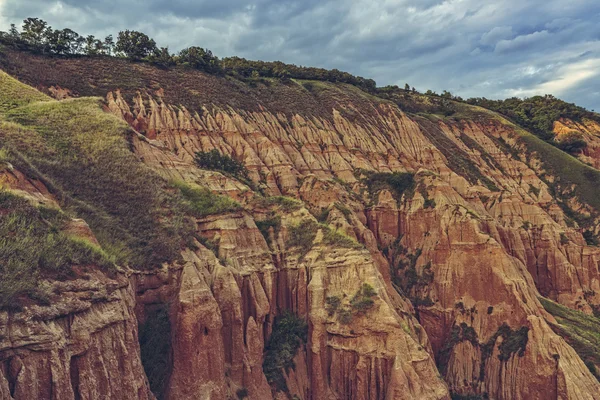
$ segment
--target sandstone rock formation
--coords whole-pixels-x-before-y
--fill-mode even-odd
[[[581,199],[563,197],[541,151],[529,151],[522,130],[496,114],[464,105],[464,113],[451,117],[410,114],[393,104],[344,85],[324,84],[322,91],[310,92],[298,83],[240,90],[236,83],[198,73],[196,96],[181,96],[172,78],[145,66],[132,65],[143,79],[166,83],[158,90],[120,88],[116,83],[89,93],[90,86],[71,87],[61,78],[47,73],[45,84],[70,95],[89,94],[105,96],[105,110],[130,124],[129,145],[140,161],[166,179],[199,185],[238,201],[243,206],[238,211],[195,217],[195,233],[181,253],[181,259],[158,270],[132,271],[123,266],[130,280],[97,275],[89,282],[49,283],[60,287],[65,302],[76,296],[84,305],[53,314],[47,307],[35,306],[20,314],[4,313],[5,339],[48,328],[53,338],[28,344],[6,339],[0,353],[4,362],[0,392],[16,399],[49,396],[49,389],[68,398],[152,397],[142,369],[137,341],[137,323],[143,326],[159,306],[168,311],[170,347],[159,398],[174,399],[293,399],[449,399],[452,394],[494,399],[600,399],[600,384],[572,346],[549,327],[556,322],[539,301],[540,295],[590,315],[600,307],[599,247],[588,245],[569,209],[596,217],[594,208]],[[276,322],[287,310],[307,321],[307,338],[293,356],[294,367],[283,371],[285,391],[264,374],[263,363]],[[215,150],[245,163],[253,185],[217,171],[202,170],[194,163],[195,152]],[[60,203],[42,185],[16,170],[4,169],[0,182],[34,201]],[[408,173],[415,182],[408,188],[369,184],[372,173]],[[577,129],[595,138],[596,126],[560,120],[554,130]],[[593,143],[582,160],[597,167]],[[73,221],[72,232],[85,236],[84,221]],[[58,59],[56,68],[78,72],[73,65]],[[28,376],[37,376],[38,388],[22,386]],[[105,372],[120,371],[120,381],[105,380]],[[101,360],[101,369],[90,371],[93,356]],[[43,324],[26,313],[44,314]],[[25,67],[23,77],[32,79]]]

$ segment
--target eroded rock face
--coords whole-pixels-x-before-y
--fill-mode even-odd
[[[560,209],[539,158],[523,156],[515,129],[498,118],[481,116],[464,120],[408,115],[392,104],[333,87],[315,96],[319,112],[284,112],[266,100],[247,108],[215,102],[195,109],[165,102],[165,90],[128,96],[115,89],[107,95],[106,110],[124,119],[135,130],[129,143],[139,159],[166,178],[204,185],[245,205],[244,211],[197,218],[197,241],[182,251],[182,262],[154,271],[132,273],[128,280],[97,275],[84,295],[84,283],[76,280],[72,289],[61,289],[65,299],[84,296],[58,311],[32,308],[22,315],[5,314],[3,341],[0,392],[6,398],[44,398],[54,391],[65,398],[150,398],[137,347],[137,321],[143,322],[154,305],[168,306],[172,345],[167,382],[160,397],[171,399],[230,399],[246,393],[250,399],[446,399],[451,394],[477,394],[495,399],[600,399],[600,386],[573,349],[550,329],[547,321],[554,321],[537,299],[541,295],[587,313],[600,305],[598,248],[586,245],[580,231]],[[293,357],[295,367],[283,373],[287,392],[276,391],[263,372],[264,353],[278,316],[288,309],[308,322],[307,340]],[[300,207],[259,206],[261,194],[228,175],[196,168],[194,152],[214,149],[245,162],[254,183],[268,196],[287,195],[302,200]],[[414,173],[415,186],[399,194],[389,189],[370,191],[364,184],[364,171]],[[54,200],[37,183],[9,169],[1,170],[0,182],[38,202]],[[295,226],[309,220],[317,228],[307,247],[289,245]],[[256,222],[278,215],[281,225],[261,232]],[[72,221],[72,233],[86,237],[85,221]],[[374,291],[364,303],[359,302],[364,283]],[[326,236],[331,228],[346,235],[343,240]],[[37,338],[35,343],[14,342],[19,336]],[[213,80],[209,89],[214,92],[224,82]],[[104,378],[117,370],[120,382]],[[316,224],[315,214],[327,227]]]
[[[137,320],[134,312],[136,303],[135,294],[128,278],[123,272],[115,272],[110,276],[93,266],[74,266],[74,276],[65,281],[46,280],[40,285],[50,297],[50,305],[26,305],[22,311],[0,311],[0,399],[91,399],[95,398],[116,399],[153,399],[141,362],[137,330]],[[26,198],[36,205],[58,208],[58,203],[42,182],[29,179],[21,171],[7,165],[0,173],[0,190],[6,190]],[[84,220],[72,219],[63,228],[66,233],[93,244],[99,243]]]
[[[311,326],[307,350],[308,392],[294,387],[299,397],[382,398],[433,398],[447,396],[434,373],[416,374],[405,365],[430,365],[429,343],[444,378],[454,393],[476,393],[498,399],[555,398],[596,398],[600,386],[573,350],[549,328],[545,320],[552,320],[537,299],[540,294],[588,313],[599,304],[598,249],[586,245],[578,229],[568,226],[546,183],[538,177],[540,166],[533,160],[516,159],[508,149],[517,145],[513,130],[495,121],[448,123],[412,119],[389,104],[372,104],[375,111],[352,122],[336,111],[331,120],[235,110],[206,109],[200,114],[137,95],[131,108],[116,92],[107,98],[111,111],[129,120],[146,138],[135,142],[139,157],[166,176],[176,176],[209,186],[213,191],[236,196],[239,192],[224,177],[220,183],[195,171],[193,153],[215,149],[245,161],[255,181],[264,183],[269,194],[297,196],[313,211],[331,207],[326,222],[366,245],[365,258],[359,262],[346,250],[343,259],[322,255],[312,260],[309,253],[299,262],[285,252],[284,240],[275,237],[269,245],[273,258],[256,256],[257,236],[237,229],[232,235],[217,216],[201,224],[200,231],[220,235],[219,257],[229,259],[236,272],[266,269],[259,280],[268,305],[247,307],[248,299],[242,294],[243,307],[252,309],[252,326],[265,324],[263,342],[270,330],[264,316],[271,317],[287,307],[306,317]],[[365,279],[387,298],[370,317],[353,322],[350,330],[328,317],[324,300],[338,292],[350,297],[360,281]],[[372,198],[361,190],[355,174],[359,170],[416,172],[417,190],[399,202],[388,192],[381,192]],[[393,267],[408,253],[412,257],[418,284],[404,292],[416,303],[420,325],[413,320],[407,335],[401,314],[412,313],[412,306],[399,297],[390,282],[407,276]],[[506,352],[502,342],[511,336],[500,334],[507,326],[510,332],[523,332],[523,351]],[[281,282],[281,274],[303,278],[273,289],[273,282]],[[402,246],[404,256],[382,255],[381,249]],[[296,295],[282,304],[273,294],[280,297],[291,289]],[[458,328],[474,333],[469,338],[452,336]],[[256,296],[256,284],[241,283],[242,291],[248,286]],[[406,343],[409,336],[415,344],[404,347],[392,343]],[[430,274],[429,282],[418,281],[425,273]],[[467,164],[456,162],[455,157],[469,160]],[[415,339],[417,331],[426,341]],[[326,254],[337,251],[320,249]]]

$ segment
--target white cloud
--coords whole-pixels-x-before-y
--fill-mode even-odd
[[[548,81],[529,88],[521,88],[508,90],[509,96],[516,96],[520,97],[538,95],[551,94],[559,96],[600,74],[600,58],[594,58],[566,65],[558,69],[556,77]]]

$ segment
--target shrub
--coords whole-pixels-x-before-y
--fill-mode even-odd
[[[288,228],[288,238],[286,244],[287,247],[299,247],[301,257],[307,254],[311,249],[319,227],[317,223],[309,219],[305,219],[297,225]]]
[[[599,243],[597,238],[593,231],[589,230],[587,230],[583,232],[583,236],[587,244],[591,246],[597,246]]]
[[[247,388],[244,387],[239,389],[236,392],[236,394],[239,400],[242,400],[248,397],[249,393]]]
[[[275,235],[280,231],[281,227],[281,216],[273,216],[261,221],[255,221],[257,227],[267,242],[269,239],[269,231],[272,227]]]
[[[330,209],[326,207],[327,208],[322,208],[321,210],[315,217],[320,223],[324,223],[326,222],[328,218],[330,213]]]
[[[304,320],[295,315],[291,311],[287,311],[275,319],[273,330],[266,344],[263,366],[263,371],[268,382],[279,390],[287,392],[288,390],[283,372],[295,367],[293,359],[300,347],[307,342],[308,326]]]
[[[198,166],[203,169],[213,170],[223,172],[231,175],[239,179],[249,180],[248,171],[243,163],[232,158],[230,156],[221,154],[218,150],[214,149],[208,152],[197,152],[195,156],[195,161]]]
[[[526,347],[528,340],[528,333],[529,329],[527,326],[523,326],[519,329],[513,330],[505,323],[503,323],[487,342],[481,346],[482,360],[480,364],[480,380],[484,380],[485,367],[487,360],[493,352],[497,340],[500,335],[503,339],[498,348],[499,350],[498,359],[505,362],[509,360],[516,352],[520,358],[525,355]]]
[[[414,174],[397,172],[391,173],[380,173],[366,172],[366,177],[363,181],[366,185],[372,198],[383,189],[387,189],[391,191],[395,199],[399,201],[405,191],[409,191],[414,189]]]
[[[377,293],[372,286],[367,283],[363,283],[360,289],[354,295],[350,302],[353,310],[357,313],[362,315],[366,313],[367,311],[373,307],[374,303],[373,297],[377,296]]]
[[[340,297],[336,296],[328,296],[326,299],[326,309],[328,313],[329,316],[333,316],[340,306],[341,305],[341,301]]]

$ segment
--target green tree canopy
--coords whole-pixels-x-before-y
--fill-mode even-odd
[[[158,52],[157,46],[155,41],[142,32],[126,30],[119,32],[115,49],[117,53],[121,53],[128,57],[136,60],[140,60]]]

